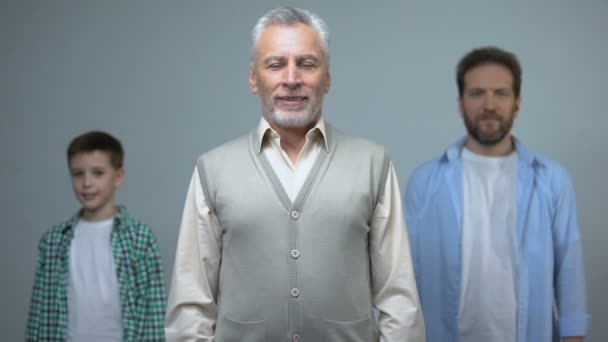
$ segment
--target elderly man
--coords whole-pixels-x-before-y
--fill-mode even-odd
[[[474,49],[463,57],[458,66],[456,76],[459,93],[459,109],[468,134],[448,148],[442,156],[419,167],[412,175],[405,195],[406,215],[413,248],[417,281],[425,314],[428,338],[432,342],[551,342],[562,337],[564,341],[580,341],[587,332],[588,315],[586,311],[580,237],[577,225],[574,190],[566,170],[557,162],[528,150],[522,142],[511,135],[511,129],[520,109],[521,67],[514,54],[494,47]]]
[[[383,148],[362,139],[346,135],[325,122],[322,115],[322,101],[330,86],[328,30],[322,19],[308,11],[291,8],[279,8],[264,15],[253,28],[249,83],[252,91],[260,96],[263,111],[259,126],[249,134],[205,153],[198,160],[188,191],[180,232],[166,322],[166,334],[169,341],[360,341],[423,341],[425,335],[395,171]],[[379,311],[378,321],[374,318],[373,307]]]

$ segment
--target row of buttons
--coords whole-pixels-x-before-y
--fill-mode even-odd
[[[290,252],[291,257],[294,259],[298,259],[300,255],[300,251],[296,249],[292,249]],[[291,296],[294,298],[298,298],[300,293],[299,289],[297,288],[292,288],[290,291]],[[292,219],[296,220],[298,219],[300,215],[299,211],[295,210],[292,210],[290,214]],[[295,342],[300,342],[302,337],[298,334],[294,334],[292,337],[292,341]]]
[[[300,251],[296,249],[292,249],[290,253],[293,259],[297,259],[300,255]],[[292,297],[297,298],[299,295],[299,289],[297,288],[292,288],[290,292],[292,296]],[[294,220],[299,218],[299,213],[296,209],[291,212],[291,216]],[[299,339],[299,335],[295,335],[294,336],[294,340],[295,342],[295,337],[298,336],[298,341]]]

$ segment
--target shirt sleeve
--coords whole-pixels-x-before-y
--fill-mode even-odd
[[[198,172],[195,168],[188,190],[179,234],[165,323],[165,330],[167,341],[214,341],[214,332],[217,319],[217,302],[219,269],[221,259],[222,237],[222,230],[216,217],[209,209],[202,190]]]
[[[587,336],[590,316],[587,312],[586,301],[585,280],[583,266],[581,242],[576,213],[575,193],[568,174],[564,171],[554,186],[554,191],[557,200],[555,204],[556,211],[553,223],[553,230],[555,251],[554,255],[555,261],[555,298],[559,317],[558,319],[559,333],[560,337],[579,336]]]
[[[43,304],[43,300],[45,296],[45,289],[43,285],[49,282],[45,281],[44,263],[46,251],[46,235],[44,235],[39,242],[38,251],[37,264],[34,279],[31,298],[26,327],[25,341],[38,341],[39,337],[40,320],[39,319]]]
[[[150,230],[149,243],[145,256],[146,268],[148,275],[148,281],[146,289],[147,306],[144,320],[143,341],[151,342],[154,341],[165,341],[164,326],[164,322],[166,302],[166,294],[164,280],[164,274],[162,264],[162,260],[158,244],[154,235]]]
[[[418,184],[417,179],[414,174],[410,179],[403,197],[403,204],[406,223],[409,239],[414,268],[414,272],[416,273],[420,267],[420,260],[419,256],[421,251],[419,250],[417,241],[419,233],[416,214],[419,212],[419,201],[417,192]]]
[[[383,195],[375,208],[370,229],[370,249],[373,305],[379,312],[380,342],[405,341],[425,341],[425,330],[423,317],[416,286],[408,237],[401,201],[399,186],[394,167],[391,162]]]

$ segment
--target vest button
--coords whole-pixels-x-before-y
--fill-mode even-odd
[[[291,296],[295,298],[297,298],[299,295],[299,289],[297,288],[292,288],[290,292]]]
[[[291,256],[293,259],[297,259],[300,255],[300,251],[296,249],[292,249],[294,250],[291,250]]]
[[[298,342],[301,341],[301,336],[298,334],[294,334],[292,337],[292,341],[294,342]]]
[[[298,219],[300,214],[299,211],[295,210],[294,209],[291,213],[291,217],[295,220],[297,220]]]

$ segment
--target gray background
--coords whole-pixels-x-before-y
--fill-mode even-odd
[[[608,277],[606,254],[608,211],[604,201],[608,192],[605,130],[608,126],[606,103],[608,72],[608,1],[491,2],[487,1],[432,2],[389,1],[336,3],[325,0],[301,2],[255,1],[10,1],[0,1],[0,151],[1,165],[0,189],[2,229],[0,256],[2,264],[0,334],[3,342],[22,340],[34,269],[38,239],[48,226],[69,218],[79,206],[72,194],[64,154],[70,138],[90,129],[104,129],[120,137],[126,149],[126,184],[118,193],[118,202],[127,204],[131,212],[152,226],[161,243],[167,280],[170,276],[183,202],[196,157],[205,150],[242,134],[257,124],[260,114],[259,99],[250,93],[247,82],[250,31],[255,21],[267,10],[285,4],[311,9],[326,19],[332,32],[331,63],[333,86],[325,101],[324,117],[343,130],[370,138],[387,146],[396,165],[402,190],[414,166],[440,154],[446,146],[465,132],[458,114],[454,69],[459,58],[472,47],[493,44],[516,52],[524,67],[521,113],[513,131],[531,147],[562,162],[571,172],[577,195],[587,274],[590,310],[593,316],[592,341],[608,341],[608,300],[602,289]]]

